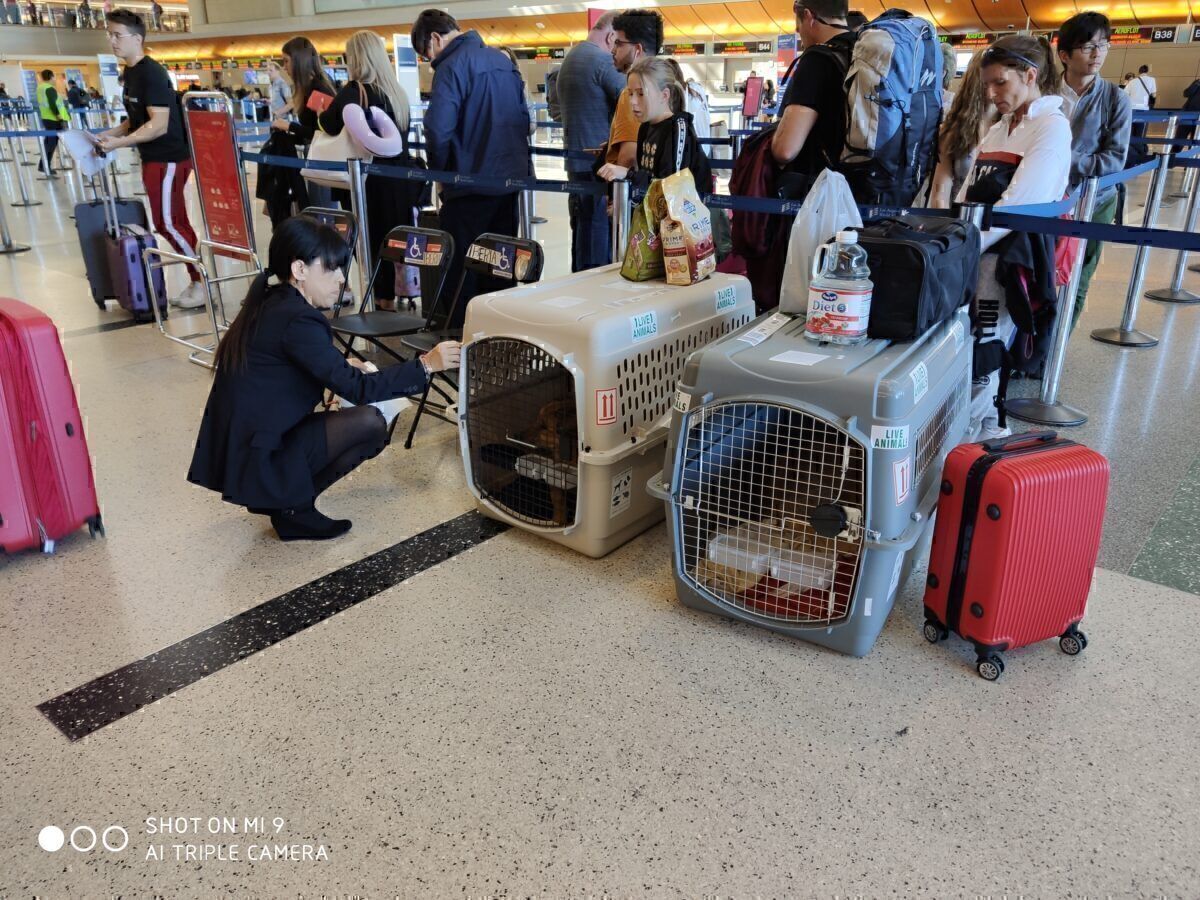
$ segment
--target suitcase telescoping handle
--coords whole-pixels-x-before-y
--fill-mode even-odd
[[[1058,440],[1058,433],[1054,431],[1040,431],[1012,435],[1004,438],[1000,438],[982,442],[981,446],[990,453],[1000,452],[1008,449],[1017,444],[1049,443]]]

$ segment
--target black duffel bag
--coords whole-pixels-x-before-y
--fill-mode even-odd
[[[873,292],[868,330],[869,337],[901,341],[913,340],[935,325],[952,318],[956,309],[973,301],[976,295],[980,249],[980,232],[974,225],[960,220],[933,216],[908,215],[871,221],[860,231],[859,242],[868,253]]]

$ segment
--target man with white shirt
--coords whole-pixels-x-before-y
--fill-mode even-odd
[[[1116,86],[1098,77],[1109,50],[1111,28],[1108,18],[1097,12],[1085,12],[1072,17],[1061,26],[1058,33],[1057,53],[1063,68],[1063,80],[1060,90],[1063,101],[1063,111],[1071,123],[1072,133],[1071,189],[1078,187],[1085,178],[1111,175],[1124,169],[1129,146],[1132,115],[1130,98]],[[1100,259],[1102,243],[1090,240],[1086,246],[1080,282],[1074,299],[1073,328],[1082,312],[1090,283]],[[1117,189],[1113,186],[1099,193],[1091,221],[1110,225],[1115,219],[1118,202]]]
[[[1155,79],[1149,73],[1150,69],[1149,65],[1142,65],[1139,69],[1137,75],[1129,81],[1124,90],[1129,97],[1134,110],[1148,110],[1154,108],[1156,104],[1156,92],[1157,88]]]

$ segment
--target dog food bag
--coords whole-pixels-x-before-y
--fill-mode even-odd
[[[666,216],[659,222],[666,279],[669,284],[689,285],[707,278],[715,271],[716,262],[711,215],[701,201],[690,170],[684,169],[660,181],[666,208]]]
[[[665,209],[660,181],[655,180],[651,184],[644,200],[633,209],[629,240],[621,270],[622,276],[627,280],[638,282],[663,278],[664,273],[662,248],[659,233],[659,221]]]

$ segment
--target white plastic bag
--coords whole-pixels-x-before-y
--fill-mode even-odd
[[[412,404],[405,398],[401,397],[383,401],[379,401],[369,404],[376,407],[383,415],[388,426],[390,427],[394,419]],[[332,399],[338,409],[352,408],[355,404],[339,396]],[[374,373],[379,371],[375,364],[368,361],[365,365],[367,372]]]
[[[791,231],[780,297],[779,311],[794,314],[807,314],[812,261],[819,247],[832,239],[841,230],[862,228],[863,223],[848,183],[842,174],[826,169],[818,176],[798,213]]]

